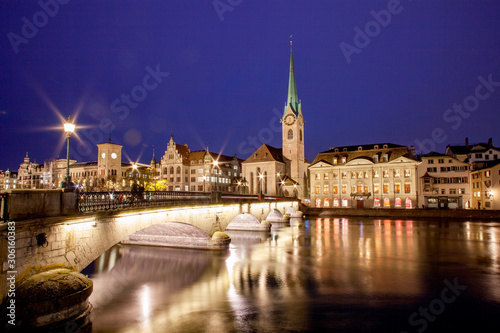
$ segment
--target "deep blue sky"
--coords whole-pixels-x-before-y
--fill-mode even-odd
[[[500,87],[480,88],[482,99],[477,106],[473,104],[479,75],[500,83],[500,2],[496,0],[469,1],[447,0],[402,0],[398,7],[388,1],[294,1],[220,0],[237,5],[219,15],[212,1],[128,1],[73,1],[60,6],[53,18],[39,13],[41,8],[37,1],[0,1],[0,169],[17,169],[26,152],[40,163],[51,157],[66,157],[60,117],[77,116],[79,139],[72,139],[72,157],[82,161],[96,160],[97,150],[92,140],[107,141],[109,133],[98,128],[101,121],[113,125],[112,141],[124,145],[123,152],[131,159],[149,163],[154,144],[157,156],[162,155],[172,130],[178,144],[188,143],[193,150],[203,149],[208,140],[210,150],[246,158],[257,144],[248,137],[265,136],[268,144],[281,148],[281,131],[276,131],[275,109],[282,113],[287,93],[289,62],[289,37],[292,33],[298,94],[301,100],[305,119],[306,156],[310,161],[320,152],[336,146],[388,142],[409,145],[427,139],[423,152],[434,148],[443,152],[447,144],[462,144],[467,135],[471,142],[485,141],[492,136],[495,145],[500,146],[499,123]],[[380,31],[372,30],[370,43],[351,55],[349,64],[340,46],[343,42],[354,46],[355,27],[376,29],[371,11],[387,10],[388,5],[396,12]],[[168,72],[161,82],[147,81],[150,87],[146,97],[125,115],[120,95],[140,92],[146,74],[158,67],[161,72]],[[40,26],[36,34],[25,27],[24,32],[30,37],[12,47],[13,33],[21,37],[26,20],[33,24],[34,16]],[[477,110],[460,114],[445,111],[465,99]],[[93,151],[84,152],[81,142],[87,142]],[[115,111],[111,104],[118,98]]]

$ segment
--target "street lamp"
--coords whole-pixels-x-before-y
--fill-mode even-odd
[[[70,188],[69,164],[70,156],[70,138],[75,129],[75,125],[72,121],[70,116],[68,116],[68,120],[64,123],[64,130],[66,134],[67,140],[67,152],[66,169],[65,186],[66,188]]]

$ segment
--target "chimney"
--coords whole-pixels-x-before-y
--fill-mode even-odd
[[[491,147],[489,148],[493,147],[492,138],[489,138],[488,143],[488,147]]]
[[[466,148],[469,148],[469,144],[468,137],[467,138],[466,136],[465,141]]]

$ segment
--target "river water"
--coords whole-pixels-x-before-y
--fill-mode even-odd
[[[345,218],[322,218],[309,220],[295,219],[290,224],[274,225],[271,232],[228,232],[232,239],[230,249],[224,253],[178,249],[116,245],[104,254],[84,271],[94,280],[92,332],[393,332],[500,332],[500,222],[448,222]]]

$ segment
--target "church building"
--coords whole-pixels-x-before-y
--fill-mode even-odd
[[[247,160],[242,163],[242,169],[244,178],[248,181],[249,194],[258,194],[272,196],[276,195],[279,196],[296,197],[303,199],[308,197],[308,167],[310,163],[305,159],[304,144],[304,127],[305,123],[301,106],[301,102],[298,98],[295,77],[294,65],[292,47],[290,49],[290,65],[288,91],[287,101],[286,101],[283,115],[280,121],[282,124],[282,148],[277,148],[264,144],[255,151]]]

